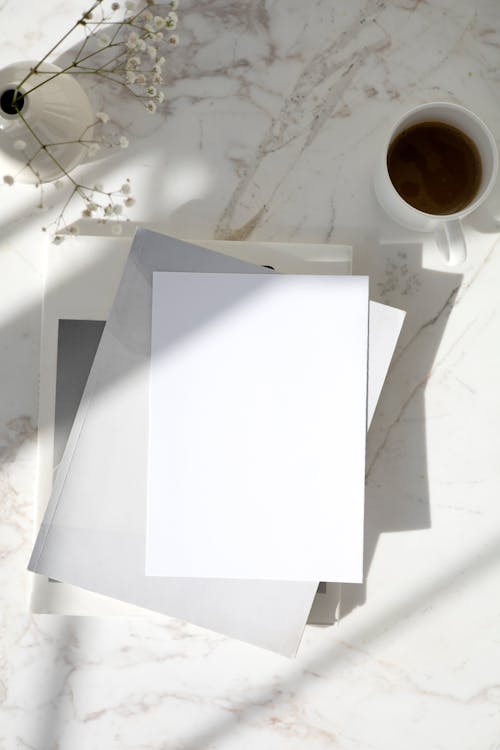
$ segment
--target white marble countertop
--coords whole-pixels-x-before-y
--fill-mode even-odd
[[[500,319],[497,300],[500,287],[500,189],[465,223],[470,255],[464,267],[447,268],[433,238],[406,232],[383,218],[373,196],[370,173],[386,129],[407,108],[429,100],[457,101],[477,112],[500,139],[500,7],[497,0],[355,0],[348,2],[186,0],[179,9],[181,43],[169,59],[169,100],[153,119],[134,118],[118,101],[108,105],[132,142],[127,153],[92,166],[93,174],[134,182],[137,203],[130,216],[181,237],[353,243],[355,272],[370,273],[372,298],[407,309],[407,320],[389,377],[369,434],[366,503],[366,584],[344,586],[338,622],[330,628],[308,627],[297,658],[291,661],[175,620],[161,617],[74,618],[28,614],[26,565],[32,543],[41,288],[47,242],[41,231],[48,209],[38,209],[32,188],[0,186],[0,347],[0,557],[0,748],[48,750],[215,750],[392,749],[500,750],[500,437]],[[0,0],[1,65],[40,56],[82,8],[78,1]],[[48,206],[58,198],[48,189]]]

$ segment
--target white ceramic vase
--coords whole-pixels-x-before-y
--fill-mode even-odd
[[[20,88],[23,98],[17,102],[21,115],[11,107],[12,92],[36,64],[32,61],[23,61],[0,70],[0,177],[10,175],[17,181],[31,183],[52,181],[72,169],[84,159],[88,148],[79,139],[91,140],[95,118],[88,96],[75,78],[69,74],[54,75],[62,70],[53,64],[43,62]],[[41,150],[40,142],[45,145],[57,144]],[[31,158],[33,170],[25,165]]]

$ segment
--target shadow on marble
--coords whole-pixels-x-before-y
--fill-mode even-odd
[[[128,652],[137,646],[137,636],[133,628],[117,642],[107,639],[104,644],[96,636],[92,625],[94,618],[57,617],[54,629],[54,616],[36,615],[34,620],[39,642],[44,644],[43,696],[38,692],[30,714],[30,723],[17,730],[27,747],[55,750],[69,722],[77,720],[78,724],[71,726],[75,743],[84,737],[89,722],[97,722],[92,726],[99,727],[99,721],[111,721],[117,728],[117,740],[126,717],[132,715],[129,704],[148,714],[153,706],[142,699],[142,692],[133,683],[117,698],[113,670],[122,670],[127,676]],[[224,746],[232,735],[234,742],[241,727],[256,723],[272,726],[274,720],[287,729],[283,712],[298,710],[306,690],[322,681],[331,680],[334,668],[345,666],[345,658],[355,646],[343,641],[328,641],[308,655],[291,673],[272,677],[252,686],[251,691],[233,696],[230,702],[224,701],[224,715],[213,720],[192,722],[184,729],[175,746],[187,750]],[[423,608],[430,607],[435,601],[474,585],[480,576],[489,573],[500,557],[500,535],[497,534],[487,546],[480,546],[458,560],[456,566],[447,570],[416,590],[409,591],[406,597],[356,629],[356,644],[362,643],[365,650],[370,653],[380,638],[385,638]],[[162,657],[155,657],[161,668],[148,695],[158,695],[158,701],[153,704],[158,712],[168,708],[172,693],[172,673]],[[110,698],[93,710],[93,701],[88,699],[94,689],[99,690],[103,679],[110,681]],[[26,672],[22,668],[18,672],[20,690],[26,691]],[[164,742],[153,747],[166,750],[171,746],[167,735]],[[44,623],[49,621],[51,625],[46,634]],[[192,701],[200,700],[193,691]]]
[[[442,272],[422,268],[422,245],[392,240],[387,244],[375,242],[371,246],[365,237],[359,236],[357,242],[351,239],[355,248],[353,273],[367,273],[371,280],[370,298],[406,310],[407,315],[398,346],[367,437],[367,458],[365,515],[364,584],[326,584],[326,594],[332,623],[347,616],[355,609],[365,604],[370,583],[370,570],[381,534],[430,528],[431,524],[427,467],[425,389],[432,372],[438,348],[463,277],[444,266]]]
[[[319,649],[308,659],[302,662],[299,669],[287,678],[272,680],[258,689],[252,691],[255,697],[240,701],[229,709],[229,715],[202,728],[196,728],[182,738],[181,750],[201,750],[201,748],[216,747],[214,743],[227,741],[232,733],[235,741],[242,725],[258,723],[271,726],[275,723],[285,731],[290,727],[282,712],[286,709],[292,718],[301,712],[304,693],[307,689],[332,680],[332,671],[337,665],[344,669],[346,656],[353,651],[359,651],[359,646],[341,641]],[[438,599],[474,583],[480,575],[490,571],[493,565],[497,564],[500,556],[500,535],[497,535],[488,546],[474,550],[471,554],[460,559],[456,567],[439,576],[431,583],[416,591],[410,591],[405,599],[385,611],[356,632],[356,644],[363,643],[363,650],[370,653],[380,638],[386,638],[391,631],[399,626],[424,607],[429,607]],[[322,746],[334,747],[338,743],[333,733]],[[320,736],[325,742],[325,733]],[[303,747],[307,747],[307,737]]]

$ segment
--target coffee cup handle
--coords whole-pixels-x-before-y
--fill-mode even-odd
[[[467,253],[466,248],[466,243],[463,228],[459,219],[444,222],[444,231],[447,243],[448,255],[448,264],[452,266],[458,265],[465,262]]]

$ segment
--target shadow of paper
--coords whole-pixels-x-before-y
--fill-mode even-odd
[[[422,268],[422,246],[405,240],[369,245],[361,236],[354,257],[354,273],[369,274],[371,281],[370,298],[406,310],[407,314],[399,342],[367,438],[364,567],[364,583],[358,584],[321,583],[311,614],[309,624],[331,624],[365,603],[369,586],[369,574],[380,536],[385,533],[424,529],[431,527],[427,467],[425,423],[425,389],[432,372],[441,339],[463,276],[449,271],[445,265],[441,272]]]

